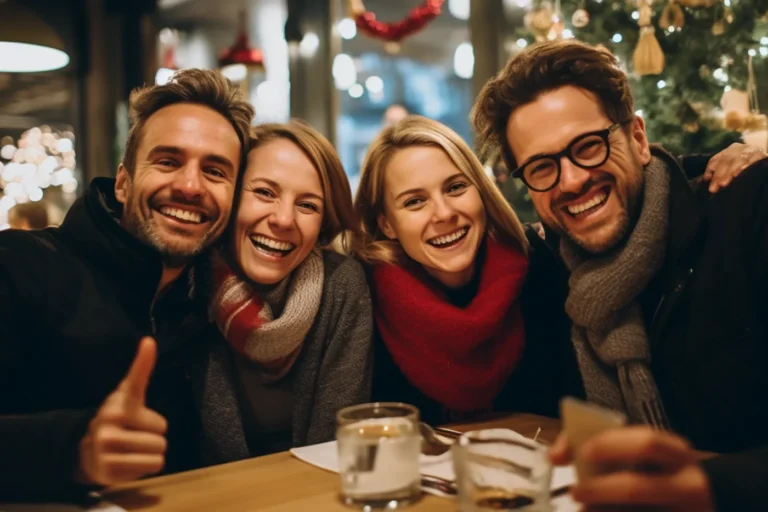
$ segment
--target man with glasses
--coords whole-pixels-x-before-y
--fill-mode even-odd
[[[632,423],[649,426],[627,428],[596,437],[576,454],[568,454],[562,442],[552,457],[565,463],[571,455],[614,468],[642,468],[649,471],[622,470],[581,482],[573,491],[574,498],[589,506],[638,506],[668,510],[752,510],[765,506],[768,469],[768,314],[768,164],[761,154],[748,155],[747,160],[760,160],[725,190],[713,197],[702,183],[690,186],[677,160],[661,148],[648,145],[643,119],[635,115],[629,83],[612,54],[575,41],[555,41],[532,46],[513,58],[499,75],[484,87],[472,114],[481,149],[500,149],[513,175],[526,183],[539,217],[559,241],[559,252],[570,273],[566,310],[573,322],[572,339],[588,400],[625,413]],[[730,454],[699,462],[688,442],[665,431],[671,430],[685,437],[699,450]]]

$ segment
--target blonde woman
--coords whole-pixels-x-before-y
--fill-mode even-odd
[[[565,272],[537,235],[527,236],[515,213],[485,173],[474,153],[455,132],[435,121],[413,115],[383,130],[370,146],[364,162],[355,208],[361,219],[363,232],[355,245],[356,255],[370,266],[376,332],[373,400],[403,400],[419,407],[426,422],[438,423],[474,417],[497,410],[525,410],[556,415],[557,399],[565,393],[581,394],[579,375],[565,371],[576,366],[566,360],[573,357],[564,310]]]
[[[419,407],[426,422],[439,423],[477,417],[495,411],[519,410],[555,416],[559,399],[564,395],[585,396],[570,337],[570,323],[564,309],[569,274],[552,247],[557,247],[554,233],[548,233],[547,244],[531,229],[524,230],[512,209],[486,174],[471,149],[455,132],[438,122],[413,115],[383,130],[369,147],[354,207],[363,227],[355,246],[356,255],[369,266],[375,317],[373,399],[407,401]],[[736,143],[711,159],[707,156],[683,158],[683,165],[690,176],[703,175],[719,188],[727,185],[753,157],[753,148]],[[708,165],[716,173],[704,173]]]
[[[370,296],[361,264],[328,248],[338,234],[358,230],[348,180],[333,146],[305,122],[293,121],[287,124],[265,124],[253,128],[245,175],[225,250],[212,258],[212,282],[211,315],[218,328],[212,337],[217,340],[205,366],[206,384],[201,394],[206,455],[205,463],[223,462],[331,440],[335,430],[335,414],[341,407],[369,401],[372,364]]]

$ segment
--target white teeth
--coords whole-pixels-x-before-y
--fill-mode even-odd
[[[177,208],[167,207],[161,207],[160,212],[164,215],[174,217],[188,222],[197,223],[202,223],[202,217],[199,213],[193,212],[188,211]]]
[[[293,249],[296,245],[286,242],[279,242],[268,238],[263,236],[257,236],[252,239],[260,244],[275,250],[284,251],[288,251]]]
[[[436,246],[443,245],[450,243],[460,238],[466,234],[469,228],[466,227],[448,235],[437,237],[428,241],[431,244]]]
[[[580,213],[596,206],[604,202],[607,198],[607,194],[602,193],[595,196],[590,200],[583,203],[568,206],[567,209],[572,215],[576,215]]]

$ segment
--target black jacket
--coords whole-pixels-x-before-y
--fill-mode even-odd
[[[570,339],[570,322],[565,312],[564,307],[567,290],[567,271],[562,263],[533,230],[527,229],[527,236],[531,246],[529,257],[529,267],[520,300],[525,324],[525,346],[522,359],[507,384],[494,402],[494,412],[528,412],[554,417],[558,416],[559,399],[566,395],[584,397],[584,392]],[[461,415],[448,410],[437,401],[425,395],[410,382],[395,364],[378,332],[374,329],[375,360],[372,393],[374,401],[400,401],[409,403],[419,408],[423,421],[435,425],[479,419],[484,415],[483,411],[477,415]]]
[[[142,335],[154,335],[158,342],[159,358],[148,392],[147,405],[169,419],[167,472],[196,467],[199,444],[195,411],[185,375],[186,365],[197,347],[192,342],[206,324],[205,304],[191,293],[189,276],[184,274],[153,304],[162,269],[161,255],[126,232],[115,220],[121,210],[113,194],[114,180],[103,178],[94,180],[86,194],[73,205],[61,227],[29,232],[11,230],[0,233],[0,475],[0,499],[76,499],[83,489],[72,484],[77,458],[77,446],[98,406],[126,374]]]
[[[676,163],[666,158],[672,169],[668,245],[663,268],[640,299],[651,344],[653,370],[668,414],[675,430],[692,441],[697,449],[729,454],[702,463],[712,482],[719,510],[764,510],[768,499],[768,326],[768,163],[764,160],[754,165],[717,194],[710,196],[704,183],[689,186]],[[686,166],[696,163],[688,159]]]

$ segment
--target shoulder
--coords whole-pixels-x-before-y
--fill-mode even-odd
[[[368,293],[368,289],[365,272],[361,264],[355,258],[330,250],[323,250],[324,276],[325,281],[324,287],[327,292],[332,292],[335,297],[340,295],[359,297]]]
[[[66,253],[65,248],[61,245],[53,234],[55,228],[36,231],[6,230],[0,232],[0,259],[5,264],[12,264],[17,261],[25,266],[47,262],[59,262]]]
[[[746,169],[726,187],[713,194],[707,193],[705,184],[695,188],[697,196],[705,198],[707,211],[711,214],[737,215],[739,217],[754,218],[755,215],[760,216],[768,215],[768,159],[764,159],[752,165]]]

